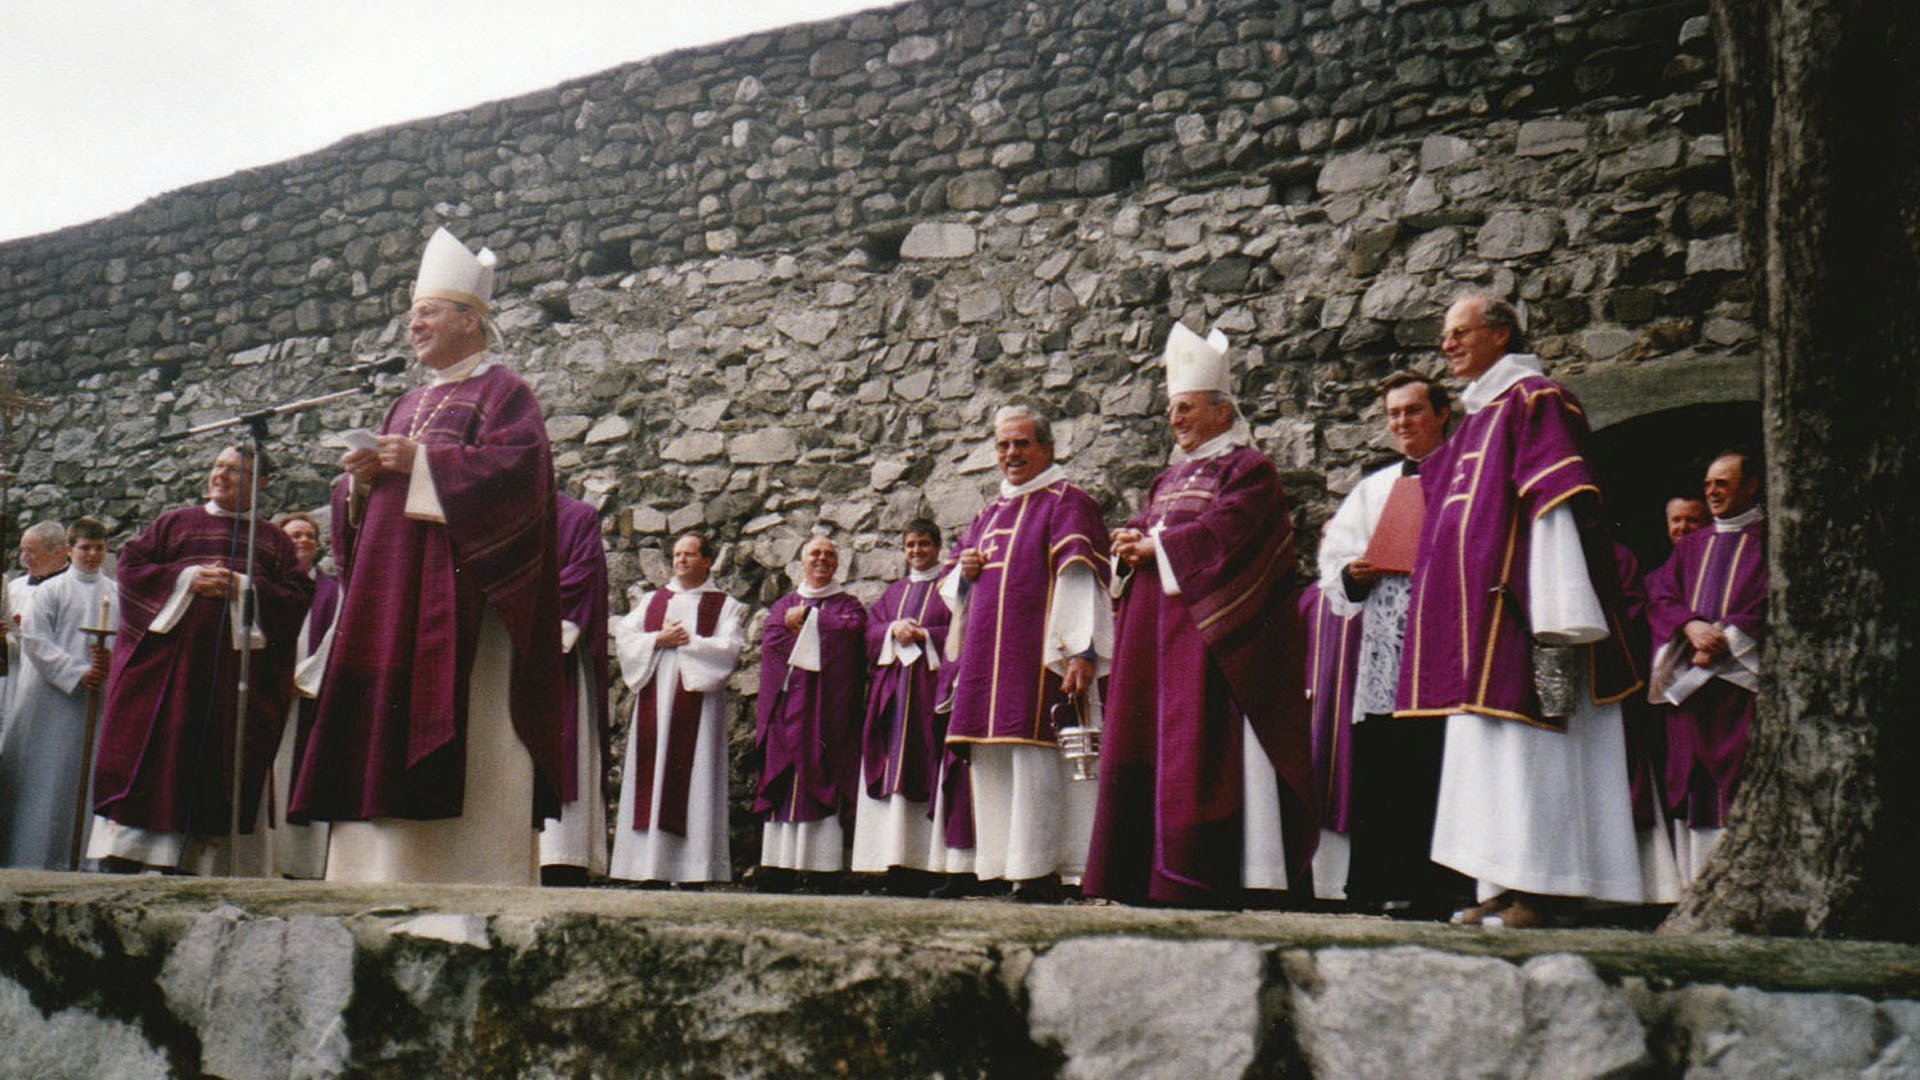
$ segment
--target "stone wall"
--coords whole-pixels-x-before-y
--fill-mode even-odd
[[[1165,457],[1158,348],[1172,320],[1222,327],[1234,341],[1241,400],[1262,446],[1283,466],[1307,554],[1330,507],[1386,446],[1371,385],[1394,367],[1438,368],[1432,344],[1445,300],[1468,285],[1516,295],[1549,371],[1589,388],[1686,385],[1691,401],[1756,400],[1754,332],[1734,226],[1704,4],[1653,0],[929,0],[651,59],[522,98],[365,134],[318,153],[169,194],[114,218],[0,246],[0,343],[44,406],[26,415],[14,523],[91,511],[126,533],[196,493],[213,442],[154,448],[145,440],[238,410],[340,385],[329,370],[406,351],[399,323],[422,241],[438,223],[502,255],[501,324],[517,362],[543,398],[563,482],[602,507],[617,589],[664,576],[661,541],[696,524],[724,541],[719,581],[762,606],[790,588],[798,546],[812,529],[835,530],[856,592],[870,598],[898,567],[893,531],[918,512],[951,526],[969,519],[995,481],[985,423],[995,405],[1021,395],[1054,410],[1065,464],[1120,519]],[[372,397],[276,425],[272,450],[287,467],[268,489],[276,508],[320,504],[339,452],[324,433],[373,423],[410,376],[386,376]],[[1631,392],[1609,396],[1615,416],[1664,407]]]
[[[1325,916],[1231,915],[948,901],[651,894],[618,890],[363,887],[0,872],[0,1076],[41,1080],[392,1077],[780,1077],[1505,1078],[1737,1077],[1745,1080],[1920,1077],[1920,953],[1909,945],[1666,936],[1611,931],[1500,931]]]

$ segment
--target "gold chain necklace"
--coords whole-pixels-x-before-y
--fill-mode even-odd
[[[431,410],[425,412],[423,420],[421,412],[418,408],[409,424],[408,438],[417,442],[420,436],[432,423],[455,395],[460,386],[465,380],[450,385],[446,393],[442,395]]]

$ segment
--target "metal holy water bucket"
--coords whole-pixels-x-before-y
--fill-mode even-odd
[[[1582,646],[1534,644],[1532,651],[1534,683],[1543,716],[1557,718],[1569,717],[1574,713],[1579,700],[1586,651]]]
[[[1070,779],[1074,781],[1089,781],[1097,779],[1101,744],[1099,728],[1085,724],[1076,707],[1077,703],[1063,703],[1054,707],[1051,717],[1056,730],[1058,744],[1062,757],[1070,768]],[[1074,721],[1070,726],[1060,726],[1063,709],[1067,720]]]

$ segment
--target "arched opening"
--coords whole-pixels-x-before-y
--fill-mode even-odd
[[[1760,408],[1757,402],[1695,404],[1634,416],[1594,432],[1596,469],[1617,539],[1631,547],[1645,570],[1665,561],[1669,552],[1664,523],[1665,502],[1676,495],[1700,493],[1705,468],[1718,451],[1737,444],[1760,452]]]

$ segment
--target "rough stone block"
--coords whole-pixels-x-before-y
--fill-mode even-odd
[[[1636,1074],[1651,1064],[1647,1048],[1647,1031],[1624,994],[1603,982],[1586,959],[1566,953],[1533,958],[1522,965],[1527,1033],[1521,1053],[1525,1063],[1517,1074],[1540,1080],[1599,1080]]]
[[[996,170],[974,170],[949,179],[946,185],[946,203],[949,208],[962,211],[983,210],[997,206],[1005,189],[1005,181]]]
[[[1635,173],[1656,169],[1671,168],[1679,163],[1683,141],[1677,136],[1639,145],[1602,159],[1598,167],[1597,181],[1605,184]]]
[[[1746,266],[1738,233],[1730,233],[1721,236],[1688,242],[1685,271],[1689,275],[1717,272],[1743,272]]]
[[[1586,123],[1579,121],[1545,119],[1525,122],[1521,125],[1516,141],[1515,154],[1524,157],[1535,157],[1585,150],[1588,144]]]
[[[116,1019],[98,1016],[75,1008],[44,1015],[34,1005],[25,988],[0,975],[0,1033],[5,1033],[4,1060],[0,1060],[0,1074],[42,1080],[168,1080],[173,1075],[166,1056],[147,1042],[137,1028]]]
[[[728,457],[735,465],[769,464],[789,462],[798,458],[801,450],[799,440],[792,430],[782,427],[770,427],[734,437],[727,444]]]
[[[1475,156],[1475,149],[1467,140],[1452,135],[1433,135],[1422,139],[1419,155],[1419,167],[1424,173],[1442,169]]]
[[[559,443],[578,438],[586,432],[593,422],[587,416],[576,414],[561,414],[549,418],[546,423],[547,435],[550,443]]]
[[[839,315],[835,312],[811,308],[801,311],[786,311],[775,315],[772,321],[775,329],[794,340],[810,346],[818,346],[832,334],[839,322]]]
[[[893,67],[904,67],[930,60],[938,56],[941,50],[938,39],[922,35],[910,35],[902,38],[889,48],[887,55],[887,63]]]
[[[692,431],[668,441],[660,450],[660,457],[666,461],[686,463],[710,460],[719,456],[725,449],[725,439],[720,433],[709,431]]]
[[[588,446],[618,441],[627,438],[631,431],[631,423],[624,417],[617,415],[611,415],[599,419],[587,432],[584,441]]]
[[[1876,1005],[1868,999],[1847,995],[1815,993],[1765,993],[1751,989],[1692,985],[1677,991],[1672,1023],[1685,1032],[1689,1058],[1682,1064],[1688,1077],[1702,1080],[1799,1080],[1812,1076],[1852,1076],[1871,1065],[1878,1056]]]
[[[202,1072],[238,1080],[279,1080],[285,1076],[330,1077],[345,1071],[349,1055],[343,1013],[353,992],[354,937],[340,920],[316,917],[244,918],[238,909],[223,905],[198,918],[166,959],[158,981],[172,1012],[200,1034]]]
[[[1520,1045],[1525,1029],[1525,981],[1519,968],[1502,960],[1444,954],[1411,946],[1378,950],[1325,949],[1315,953],[1288,953],[1283,961],[1290,988],[1291,1018],[1304,1058],[1318,1080],[1427,1076],[1494,1077],[1513,1075],[1500,1064],[1505,1055],[1500,1049]]]
[[[971,257],[977,248],[977,232],[968,224],[947,222],[922,222],[913,226],[902,243],[900,253],[902,258],[919,259],[951,259]]]
[[[957,317],[962,324],[988,323],[999,318],[1005,306],[1001,292],[996,288],[984,285],[969,289],[960,295],[957,306]]]
[[[1355,191],[1372,187],[1385,181],[1391,175],[1391,160],[1386,154],[1366,151],[1331,156],[1322,168],[1316,183],[1318,191],[1327,194]]]
[[[1267,1023],[1261,1005],[1265,965],[1265,951],[1249,942],[1180,942],[1121,937],[1102,937],[1065,940],[1034,960],[1025,980],[1030,1028],[1036,1041],[1057,1046],[1066,1057],[1060,1076],[1088,1080],[1127,1077],[1190,1080],[1195,1077],[1228,1078],[1246,1075],[1253,1065]]]
[[[1476,246],[1481,256],[1489,258],[1512,258],[1544,252],[1552,247],[1558,231],[1558,217],[1546,211],[1531,212],[1508,210],[1492,214],[1476,234]]]

